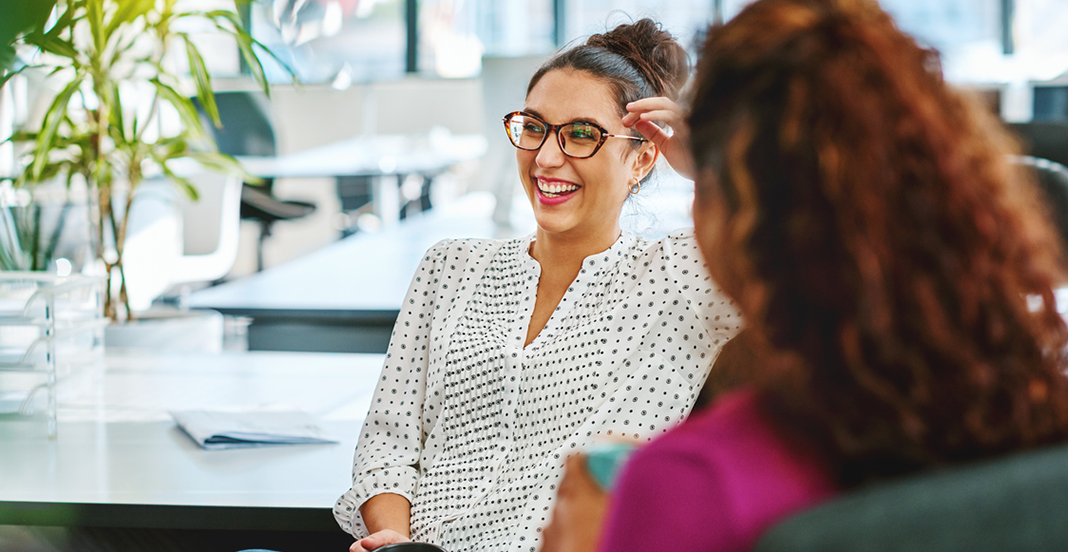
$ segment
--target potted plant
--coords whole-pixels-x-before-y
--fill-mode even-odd
[[[46,71],[47,81],[58,90],[35,130],[16,131],[10,139],[27,147],[25,167],[14,186],[30,187],[59,179],[66,187],[86,187],[93,202],[95,257],[111,281],[106,290],[105,314],[114,321],[132,318],[126,291],[123,251],[131,206],[136,198],[138,187],[148,175],[159,175],[177,186],[194,200],[198,191],[174,166],[185,158],[211,169],[245,175],[235,159],[217,152],[201,121],[194,95],[204,113],[218,126],[219,118],[206,63],[189,30],[197,24],[231,36],[256,82],[269,94],[259,54],[270,52],[243,30],[237,11],[179,9],[177,0],[58,0],[48,21],[20,34],[14,44],[16,52],[32,54],[20,67],[6,70],[0,77],[0,86],[21,70]],[[161,123],[170,113],[179,123],[169,130]],[[187,61],[187,69],[174,62],[179,58]]]

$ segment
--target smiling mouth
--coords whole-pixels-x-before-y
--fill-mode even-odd
[[[540,193],[546,197],[553,198],[565,196],[570,194],[578,190],[580,186],[568,183],[554,182],[546,182],[540,179],[536,179],[536,185]]]

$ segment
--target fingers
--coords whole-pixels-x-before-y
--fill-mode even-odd
[[[641,121],[632,126],[643,136],[651,141],[658,147],[663,150],[668,142],[673,136],[667,133],[663,128],[652,122],[646,121]]]
[[[354,543],[350,548],[350,552],[370,552],[384,545],[397,543],[408,542],[411,540],[394,531],[386,529],[375,533]]]
[[[677,125],[682,119],[684,115],[665,110],[654,110],[656,111],[633,112],[627,114],[623,119],[623,124],[629,128],[639,121],[646,122],[650,122],[657,121],[665,123],[669,125]]]
[[[685,111],[673,101],[664,97],[656,97],[652,98],[646,98],[629,103],[626,107],[628,112],[623,119],[623,124],[629,128],[639,121],[658,121],[673,125],[682,122],[685,116]]]
[[[564,498],[590,496],[598,496],[604,493],[588,468],[586,455],[580,454],[575,454],[566,458],[564,475],[557,495]]]

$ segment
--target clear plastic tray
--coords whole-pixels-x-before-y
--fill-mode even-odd
[[[78,368],[99,361],[103,353],[103,334],[107,321],[103,315],[103,308],[105,279],[80,275],[63,277],[37,272],[0,272],[0,412],[30,415],[39,410],[43,392],[47,399],[46,413],[49,437],[56,437],[56,383]]]

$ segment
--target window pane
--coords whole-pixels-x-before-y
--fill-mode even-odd
[[[672,33],[691,54],[695,53],[698,46],[694,39],[702,33],[711,21],[715,2],[711,0],[569,0],[567,4],[565,19],[566,29],[564,37],[566,43],[579,39],[583,40],[592,34],[601,33],[620,24],[647,17],[651,18],[661,23],[664,29]]]
[[[303,83],[333,82],[341,88],[350,82],[400,78],[404,73],[406,42],[404,12],[405,0],[310,0],[306,2],[293,2],[289,0],[271,0],[252,3],[252,34],[294,70]],[[271,82],[289,82],[283,70],[275,64],[264,63]]]
[[[519,56],[550,53],[553,49],[553,9],[551,0],[421,0],[419,4],[419,71],[425,75],[448,77],[473,77],[480,73],[481,56]]]

